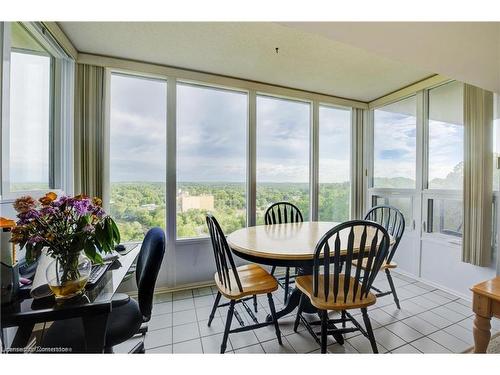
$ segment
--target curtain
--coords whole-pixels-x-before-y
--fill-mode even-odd
[[[104,68],[85,64],[77,64],[76,71],[75,118],[75,153],[74,157],[75,183],[75,194],[85,194],[91,196],[103,197],[104,171],[105,127],[104,101],[105,97],[104,86]]]
[[[364,170],[365,171],[363,153],[364,155],[364,133],[363,128],[365,112],[363,109],[353,109],[352,113],[353,119],[353,138],[354,140],[352,156],[353,154],[352,166],[353,170],[351,174],[351,194],[353,198],[351,208],[351,219],[362,219],[364,216],[364,209],[366,193],[365,187]]]
[[[493,94],[487,91],[465,83],[464,90],[464,211],[464,223],[462,261],[480,266],[490,266],[491,260],[492,205],[492,167],[493,147],[492,143],[493,131]]]

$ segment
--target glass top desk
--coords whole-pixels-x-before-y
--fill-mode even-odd
[[[86,290],[82,296],[56,304],[54,297],[50,297],[37,300],[29,297],[1,307],[1,328],[17,326],[17,331],[10,348],[22,348],[26,346],[36,323],[72,318],[81,317],[85,334],[87,352],[103,352],[104,348],[106,327],[108,315],[111,311],[113,299],[118,288],[124,279],[138,255],[141,248],[140,244],[116,260],[98,282],[90,290]]]

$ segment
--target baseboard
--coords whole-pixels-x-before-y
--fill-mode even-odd
[[[403,275],[432,286],[444,291],[457,297],[472,302],[472,299],[470,295],[464,295],[446,287],[442,285],[438,284],[434,282],[421,277],[418,277],[408,272],[398,269],[396,270],[391,270],[391,272],[399,273]]]

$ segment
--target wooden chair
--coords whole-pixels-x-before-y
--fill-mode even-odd
[[[206,220],[212,243],[217,271],[214,276],[218,291],[208,322],[208,326],[210,326],[215,314],[216,308],[224,306],[229,306],[221,349],[221,354],[225,352],[229,334],[251,330],[274,324],[277,338],[280,345],[282,344],[280,331],[277,319],[272,293],[278,289],[278,284],[275,278],[260,266],[253,264],[236,267],[234,263],[231,251],[227,243],[226,238],[219,224],[213,215],[207,213]],[[245,301],[256,297],[256,295],[267,294],[272,320],[268,322],[259,323],[249,307],[246,305]],[[255,324],[246,327],[235,309],[236,303],[241,303],[251,317]],[[232,319],[234,314],[242,327],[230,330]],[[219,304],[222,295],[231,301],[229,303]]]
[[[367,311],[368,306],[375,304],[376,296],[370,292],[371,286],[387,255],[389,249],[390,239],[388,234],[384,227],[377,223],[366,221],[356,220],[340,224],[327,232],[316,245],[313,261],[313,274],[296,277],[296,286],[302,293],[294,327],[295,332],[301,321],[320,345],[322,353],[326,353],[327,341],[327,334],[338,336],[348,332],[359,331],[369,339],[373,352],[378,353],[377,347],[370,320]],[[319,311],[321,321],[309,322],[301,315],[307,298]],[[363,328],[347,310],[361,308],[365,328]],[[366,258],[366,265],[363,269],[352,267],[352,260],[361,261]],[[342,312],[342,317],[338,319],[330,319],[328,315],[329,310]],[[321,325],[320,340],[312,329],[312,325]],[[345,327],[348,321],[352,322],[355,327]],[[335,327],[336,323],[342,323],[342,328]],[[343,263],[346,265],[342,274]],[[333,267],[333,274],[329,273]]]
[[[368,220],[376,222],[383,226],[394,240],[394,242],[388,253],[387,257],[381,268],[385,273],[390,287],[390,291],[383,292],[372,285],[372,289],[377,292],[376,296],[380,297],[392,294],[397,308],[400,309],[400,305],[390,270],[396,268],[397,264],[392,260],[403,235],[405,228],[405,221],[404,216],[401,211],[394,207],[386,205],[382,205],[371,208],[365,216],[365,220]],[[360,263],[354,260],[353,265],[358,266],[362,268],[366,267],[366,259]]]
[[[303,222],[303,216],[299,208],[293,204],[288,202],[278,202],[273,204],[266,210],[264,218],[266,226],[267,225],[287,223]],[[284,290],[284,302],[287,302],[289,296],[290,284],[294,282],[297,272],[291,275],[290,274],[290,268],[286,266],[285,276],[277,278],[278,283]],[[271,275],[274,275],[277,266],[272,266]]]

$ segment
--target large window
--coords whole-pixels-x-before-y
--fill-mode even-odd
[[[167,86],[166,81],[119,74],[111,74],[110,103],[110,210],[118,225],[123,241],[142,241],[147,230],[155,226],[165,227],[166,140],[167,112],[166,104]]]
[[[287,201],[297,205],[302,212],[306,221],[309,217],[309,180],[310,128],[310,104],[302,102],[281,99],[265,96],[257,96],[257,165],[256,174],[257,178],[256,195],[256,224],[263,224],[265,211],[270,204],[280,201]]]
[[[461,237],[463,229],[463,199],[461,190],[463,185],[463,147],[464,143],[463,114],[463,83],[454,81],[429,90],[428,131],[428,190],[426,191],[427,227],[425,231],[431,233],[436,233]]]
[[[459,82],[452,82],[433,89],[429,91],[429,161],[428,165],[429,169],[428,185],[429,189],[462,189],[463,175],[463,137],[464,133],[463,122],[463,84]]]
[[[52,173],[52,135],[53,131],[51,90],[53,77],[52,70],[52,57],[20,23],[12,23],[11,34],[10,77],[10,156],[9,169],[10,185],[9,189],[11,192],[54,188]]]
[[[248,97],[246,93],[186,84],[177,84],[177,234],[179,238],[204,236],[208,235],[205,217],[208,211],[214,214],[225,232],[229,233],[246,225],[246,168]]]
[[[414,189],[416,182],[416,99],[414,95],[412,97],[390,104],[374,111],[374,177],[373,186],[379,188],[409,188]]]
[[[330,221],[341,222],[349,219],[350,215],[350,175],[351,169],[350,165],[351,137],[351,111],[349,110],[326,106],[320,106],[319,111],[319,187],[318,218],[322,221]]]

